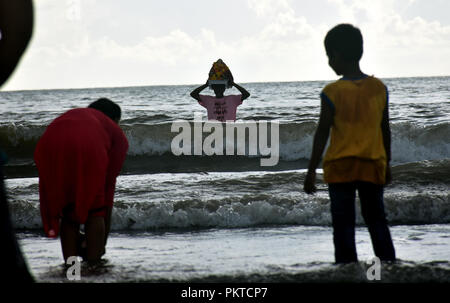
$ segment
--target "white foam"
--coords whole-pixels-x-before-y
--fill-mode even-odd
[[[401,123],[392,125],[392,143],[391,147],[393,164],[397,164],[418,161],[443,159],[450,158],[450,140],[448,135],[450,132],[450,124],[444,124],[425,127],[412,125],[409,123]],[[311,153],[316,124],[312,122],[299,123],[280,124],[280,151],[280,159],[286,161],[293,161],[301,159],[309,159]],[[142,128],[135,126],[131,129],[126,131],[130,144],[129,155],[160,155],[166,153],[171,153],[171,140],[175,134],[170,132],[170,124],[163,125],[149,126]],[[247,135],[246,139],[247,151],[249,140]],[[226,154],[225,145],[223,154]]]

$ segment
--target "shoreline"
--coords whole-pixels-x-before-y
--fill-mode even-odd
[[[353,264],[335,265],[333,260],[332,229],[325,227],[285,226],[286,227],[252,228],[174,232],[144,232],[124,233],[112,232],[107,247],[104,264],[91,272],[85,267],[81,268],[81,282],[119,283],[128,282],[181,283],[361,283],[369,282],[365,274],[370,266],[366,263],[373,258],[372,248],[367,228],[361,227],[356,228],[356,236],[359,262]],[[397,283],[450,282],[450,270],[449,241],[440,242],[441,237],[447,237],[450,230],[449,223],[424,226],[395,226],[391,228],[398,261],[393,264],[381,264],[381,283]],[[65,275],[59,241],[28,234],[18,233],[18,238],[30,269],[37,281],[55,283],[68,282]],[[433,245],[435,250],[425,249]],[[269,248],[266,243],[272,243]]]

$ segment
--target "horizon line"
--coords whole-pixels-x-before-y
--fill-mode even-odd
[[[39,88],[2,90],[0,88],[0,93],[5,92],[13,92],[36,91],[59,90],[77,90],[100,89],[127,88],[157,87],[185,86],[192,86],[201,85],[201,83],[193,83],[189,84],[157,84],[139,85],[117,86],[102,86],[82,87],[78,87],[66,88],[62,87],[58,88]],[[292,83],[310,82],[314,82],[335,81],[340,79],[329,79],[307,80],[295,80],[273,81],[264,81],[242,82],[238,82],[241,84],[253,84]],[[420,78],[441,78],[450,77],[450,73],[449,75],[443,75],[421,76],[403,76],[381,77],[376,78],[383,79],[397,79]]]

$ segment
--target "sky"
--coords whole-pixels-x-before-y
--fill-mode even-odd
[[[338,78],[329,67],[323,44],[324,37],[329,29],[340,23],[351,23],[361,29],[364,39],[364,53],[361,63],[362,72],[382,78],[450,75],[450,0],[213,0],[35,0],[35,24],[33,38],[18,68],[3,90],[13,90],[194,84],[205,84],[211,64],[220,58],[230,67],[236,83],[286,81],[331,80]]]

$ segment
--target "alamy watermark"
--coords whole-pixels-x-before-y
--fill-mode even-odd
[[[71,265],[71,266],[67,268],[66,275],[67,279],[70,281],[77,281],[81,280],[81,258],[77,256],[69,256],[71,257],[67,258],[66,265]]]
[[[209,156],[216,155],[238,155],[261,156],[260,163],[261,166],[273,166],[278,164],[279,158],[279,121],[274,120],[270,121],[255,121],[251,120],[241,121],[228,121],[224,123],[212,120],[206,121],[202,121],[202,113],[194,113],[194,119],[192,127],[190,121],[184,120],[174,121],[171,126],[171,132],[179,133],[172,139],[171,146],[171,150],[174,155],[205,155]],[[203,133],[209,134],[203,139]]]
[[[377,257],[373,257],[373,258],[366,261],[367,266],[368,265],[372,265],[367,269],[366,274],[367,280],[372,281],[376,280],[379,281],[381,280],[381,262],[379,258]]]

